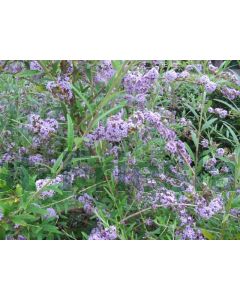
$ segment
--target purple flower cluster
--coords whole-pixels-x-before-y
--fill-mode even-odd
[[[198,73],[202,72],[203,67],[202,66],[201,64],[190,64],[192,65],[187,65],[185,69],[185,70],[190,71],[197,71]]]
[[[210,72],[213,74],[216,74],[218,70],[218,67],[215,66],[211,63],[209,63],[208,67]]]
[[[15,155],[11,153],[4,153],[1,158],[0,161],[0,165],[4,165],[2,164],[13,162],[15,158]]]
[[[197,206],[195,210],[198,215],[202,218],[206,219],[210,219],[211,217],[217,213],[221,212],[223,209],[223,199],[219,196],[211,200],[209,204],[207,202],[203,197],[199,197],[197,200],[196,204]]]
[[[163,123],[164,121],[160,113],[144,110],[146,111],[137,111],[126,121],[122,120],[121,114],[118,114],[109,118],[107,122],[106,126],[101,125],[92,133],[87,135],[88,142],[87,144],[91,146],[95,141],[101,140],[105,140],[111,142],[119,142],[123,139],[127,137],[132,130],[136,130],[140,132],[144,125],[147,129],[146,121],[150,125],[149,130],[152,130],[152,125],[157,130],[161,137],[167,141],[166,150],[173,154],[176,153],[186,161],[190,164],[191,163],[191,159],[185,147],[184,143],[179,140],[176,140],[177,137],[175,132],[169,128]]]
[[[207,139],[203,139],[201,142],[202,147],[204,148],[208,148],[209,146],[209,141]]]
[[[113,240],[117,239],[117,234],[116,227],[114,226],[109,226],[108,228],[104,228],[100,225],[97,227],[92,229],[91,233],[90,234],[88,239],[91,240]]]
[[[73,95],[71,87],[70,79],[69,77],[64,75],[65,76],[59,76],[57,79],[57,81],[51,81],[47,83],[47,88],[55,97],[68,103],[69,105],[72,101],[73,97]]]
[[[44,216],[45,219],[54,219],[58,218],[57,212],[56,212],[54,208],[47,208],[47,212]]]
[[[151,218],[147,218],[145,221],[145,225],[151,227],[149,226],[153,226],[154,223],[152,219]]]
[[[35,60],[34,60],[30,62],[30,69],[33,70],[43,71],[43,69],[41,65]]]
[[[188,120],[184,117],[183,117],[179,119],[179,124],[183,126],[187,126],[191,127],[192,126],[192,122],[189,120]]]
[[[120,142],[122,139],[127,137],[128,135],[129,126],[128,122],[123,120],[121,114],[118,114],[111,117],[107,120],[106,126],[100,125],[93,133],[86,136],[90,143],[92,143],[99,140],[105,140],[111,142]]]
[[[220,170],[221,173],[228,173],[229,172],[229,168],[227,166],[223,166]]]
[[[190,73],[186,70],[183,71],[179,73],[178,72],[178,77],[176,78],[181,79],[186,79],[190,77]]]
[[[170,190],[164,189],[166,188],[161,188],[160,191],[157,191],[155,197],[153,205],[155,205],[159,203],[161,204],[165,207],[171,207],[178,203],[174,192]]]
[[[216,154],[219,158],[220,157],[224,156],[225,150],[223,148],[219,148],[216,150]]]
[[[216,114],[221,118],[226,118],[227,114],[228,116],[228,111],[225,110],[221,108],[215,108],[215,109],[211,107],[209,107],[208,112],[211,113]]]
[[[189,225],[187,225],[182,231],[179,235],[181,238],[181,239],[186,240],[202,240],[204,239],[200,230],[199,229],[195,229],[193,226]]]
[[[89,178],[91,173],[92,173],[91,167],[86,164],[84,164],[79,166],[71,168],[69,171],[66,171],[63,173],[64,183],[65,186],[71,186],[75,180],[76,181],[78,179],[87,179]]]
[[[14,74],[21,72],[24,68],[24,65],[22,61],[15,61],[11,63],[6,66],[5,69],[7,71]]]
[[[108,60],[105,60],[101,62],[101,63],[97,68],[97,73],[95,77],[95,81],[98,83],[103,82],[101,83],[107,84],[112,77],[114,76],[115,72],[114,68],[113,70],[112,62]]]
[[[155,127],[161,136],[162,137],[167,140],[172,140],[176,139],[176,133],[172,130],[165,126],[161,120],[162,118],[160,114],[159,113],[146,110],[144,113],[144,116],[145,120]]]
[[[52,118],[42,119],[39,115],[33,114],[32,114],[29,119],[29,124],[26,125],[29,131],[35,134],[37,134],[41,141],[44,141],[49,140],[52,135],[56,133],[58,128],[58,124],[57,120]]]
[[[62,74],[66,77],[66,76],[70,76],[73,72],[74,68],[73,67],[73,62],[70,60],[65,60],[61,61],[61,70]]]
[[[206,164],[205,162],[204,166],[206,170],[210,170],[214,168],[217,162],[216,158],[214,157],[206,161]]]
[[[239,86],[240,86],[240,82],[239,75],[238,75],[232,70],[228,71],[227,71],[220,73],[220,77],[225,79],[226,80],[230,81]]]
[[[222,93],[227,99],[232,100],[233,100],[240,96],[240,91],[236,90],[237,89],[226,87],[226,86],[222,88],[221,91]]]
[[[212,93],[216,90],[217,86],[217,84],[211,81],[210,80],[207,75],[205,75],[201,76],[198,80],[198,83],[204,86],[207,93]]]
[[[42,155],[40,154],[37,154],[29,156],[29,162],[30,164],[35,166],[39,164],[42,164],[44,161],[44,159]]]
[[[170,82],[175,81],[178,77],[177,71],[176,73],[174,70],[169,70],[171,71],[167,71],[165,74],[165,78],[166,82]]]
[[[184,143],[181,141],[177,141],[171,140],[166,144],[165,149],[172,154],[178,154],[178,155],[183,157],[189,162],[187,163],[191,163],[191,157],[190,159],[189,155],[186,150]]]
[[[128,72],[128,73],[123,79],[123,85],[126,92],[130,95],[135,95],[133,96],[139,95],[143,95],[147,94],[150,89],[154,84],[158,78],[159,74],[157,68],[153,68],[144,74],[143,74],[139,71]]]
[[[86,193],[84,193],[84,194],[78,197],[77,200],[81,203],[83,204],[83,208],[84,212],[88,215],[92,215],[93,214],[95,210],[94,201],[93,197]]]
[[[45,178],[47,179],[40,179],[35,182],[36,187],[37,191],[43,190],[42,189],[46,186],[58,185],[62,183],[63,183],[63,177],[62,175],[58,175],[55,179]],[[54,196],[55,195],[55,191],[53,190],[48,190],[40,192],[41,198],[44,199],[50,198]]]
[[[138,197],[142,201],[146,202],[147,199],[152,205],[153,210],[159,206],[159,205],[169,209],[169,208],[177,214],[179,218],[180,222],[180,228],[175,234],[182,239],[187,239],[192,240],[203,239],[202,233],[197,227],[196,222],[192,216],[191,216],[187,210],[187,205],[189,204],[189,200],[186,196],[182,195],[178,198],[174,192],[165,188],[161,188],[148,195],[144,193],[139,193]],[[211,205],[211,207],[214,207],[214,211],[217,211],[217,205],[214,201]],[[191,194],[195,195],[195,191],[191,190]]]

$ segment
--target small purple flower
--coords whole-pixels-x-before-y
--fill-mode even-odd
[[[208,110],[209,113],[214,113],[214,109],[211,107],[209,107]]]
[[[106,140],[110,142],[120,142],[120,141],[128,136],[129,126],[128,122],[123,120],[120,114],[117,114],[108,118],[106,126],[100,125],[99,126],[93,133],[86,136],[89,141],[88,144],[90,145],[99,140]]]
[[[53,185],[55,185],[63,183],[63,177],[62,175],[58,175],[55,179],[45,178],[47,179],[40,179],[35,182],[35,184],[37,191],[39,191],[45,187]],[[53,190],[45,190],[47,191],[43,191],[39,194],[42,196],[40,197],[44,199],[53,197],[55,195],[55,191]]]
[[[39,63],[35,60],[34,60],[30,62],[30,69],[33,70],[43,71],[43,69]]]
[[[169,70],[171,71],[167,71],[165,74],[165,79],[167,82],[171,82],[177,79],[178,78],[178,74],[173,70]]]
[[[2,209],[0,207],[0,221],[3,219],[4,215]]]
[[[147,73],[143,74],[139,71],[128,72],[126,76],[123,79],[123,85],[126,92],[131,95],[143,95],[147,94],[156,81],[159,75],[157,68],[155,67],[148,71]]]
[[[107,228],[102,228],[102,226],[97,226],[99,227],[93,228],[91,232],[88,239],[91,240],[115,240],[117,237],[116,227],[115,226],[111,226]]]
[[[209,170],[214,169],[212,168],[216,165],[217,161],[215,157],[214,157],[210,159],[205,163],[205,165],[204,166],[206,170]]]
[[[26,125],[29,131],[37,135],[38,135],[39,141],[40,143],[44,141],[49,140],[52,135],[56,133],[58,128],[58,124],[57,120],[53,118],[49,118],[45,119],[40,118],[40,116],[36,114],[32,114],[29,118],[29,124]]]
[[[18,235],[17,240],[27,240],[27,238],[26,237],[22,235]]]
[[[55,210],[56,209],[51,208],[47,208],[47,212],[44,216],[45,220],[46,219],[58,218],[58,216]]]
[[[227,166],[223,166],[220,170],[221,173],[228,173],[229,172],[229,168]]]
[[[201,84],[203,84],[204,85],[209,83],[210,81],[209,77],[206,75],[201,76],[198,80],[198,83]]]
[[[171,153],[172,154],[176,153],[177,151],[177,146],[175,141],[170,141],[166,144],[165,149]]]
[[[207,139],[203,139],[201,142],[202,147],[204,148],[208,148],[209,144],[209,143]]]
[[[218,114],[220,118],[225,118],[228,114],[229,113],[225,110],[220,108],[215,108],[214,112],[215,110],[215,114]]]
[[[177,202],[177,200],[174,192],[170,190],[164,189],[161,190],[156,192],[156,193],[153,204],[155,204],[159,203],[165,206],[165,207],[169,207],[174,206]]]
[[[1,160],[0,158],[0,165],[5,163],[9,163],[13,161],[14,161],[14,155],[11,153],[4,153],[2,156]]]
[[[182,71],[181,73],[179,73],[177,78],[180,79],[186,79],[190,77],[190,73],[186,70]]]
[[[209,170],[209,172],[212,176],[216,176],[219,175],[219,170],[217,169],[212,169],[214,170]]]
[[[185,69],[185,70],[189,71],[193,71],[194,70],[198,72],[198,73],[202,72],[202,65],[200,64],[195,64],[191,65],[187,65]]]
[[[182,233],[182,239],[187,240],[196,240],[197,238],[197,236],[193,228],[189,225],[185,227]]]
[[[57,79],[57,81],[51,81],[47,83],[46,87],[54,96],[60,98],[58,99],[63,100],[67,102],[68,104],[71,103],[72,99],[73,99],[73,95],[71,87],[70,78],[65,75],[63,76],[59,76]]]
[[[101,63],[97,68],[97,73],[95,79],[95,80],[97,83],[102,82],[105,84],[107,84],[110,79],[114,76],[115,72],[114,68],[113,70],[112,62],[109,60],[105,60],[101,62]]]
[[[225,152],[223,148],[218,148],[216,151],[216,155],[220,157],[224,156],[224,154]]]
[[[234,100],[236,98],[240,96],[240,91],[238,91],[233,88],[229,88],[225,86],[225,87],[222,88],[221,91],[224,96],[230,100]]]
[[[44,161],[43,156],[40,154],[37,154],[29,156],[29,162],[30,164],[35,166],[43,163]]]
[[[152,219],[151,218],[147,218],[145,221],[146,226],[150,226],[148,227],[153,226],[154,223]]]
[[[209,66],[208,66],[211,73],[216,74],[218,70],[218,67],[216,67],[212,64],[210,62]]]
[[[199,198],[197,202],[197,205],[195,210],[198,215],[202,218],[206,219],[210,219],[213,215],[222,211],[224,206],[222,198],[219,196],[218,196],[212,200],[211,201],[208,205],[206,201],[204,198]]]
[[[88,215],[92,215],[96,209],[95,210],[94,201],[93,197],[86,193],[85,193],[81,196],[79,196],[77,200],[81,203],[83,204],[83,208],[84,212]]]
[[[209,107],[208,110],[209,113],[213,113],[217,114],[220,118],[225,118],[228,114],[229,113],[225,110],[220,108],[216,108],[214,109],[211,107]]]
[[[216,90],[217,86],[217,84],[213,82],[209,81],[209,82],[205,84],[205,89],[207,93],[212,93]]]

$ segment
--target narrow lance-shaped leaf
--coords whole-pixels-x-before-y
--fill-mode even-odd
[[[209,120],[202,126],[202,131],[208,129],[217,119],[218,118],[213,118]]]
[[[73,123],[70,115],[68,113],[67,118],[67,123],[68,127],[67,132],[67,147],[69,152],[71,152],[73,148],[74,140],[74,132]]]

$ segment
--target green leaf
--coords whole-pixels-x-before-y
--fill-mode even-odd
[[[183,104],[193,113],[193,114],[196,118],[198,121],[199,117],[197,113],[194,109],[193,107],[186,103]]]
[[[93,127],[101,120],[112,113],[118,111],[123,107],[125,106],[126,102],[123,102],[118,105],[103,113],[97,118],[95,120],[93,123]]]
[[[185,146],[188,152],[188,153],[193,161],[195,160],[195,156],[193,152],[187,143],[185,143]]]
[[[214,234],[205,229],[201,229],[203,236],[209,240],[215,240],[216,238]]]
[[[238,196],[233,199],[231,207],[234,208],[239,208],[240,206],[240,195]]]
[[[7,186],[6,181],[1,179],[0,180],[0,188],[3,188]]]
[[[75,163],[81,161],[95,159],[99,159],[99,156],[88,156],[90,157],[85,156],[81,158],[74,158],[72,159],[72,163]]]
[[[225,122],[223,122],[224,124],[227,128],[232,136],[233,139],[236,144],[239,144],[239,139],[238,138],[230,126]]]
[[[26,70],[21,72],[20,72],[15,75],[15,77],[20,78],[24,78],[31,77],[35,75],[41,74],[42,73],[36,70]]]
[[[30,223],[36,220],[36,217],[32,215],[26,214],[21,214],[23,215],[14,216],[12,217],[12,221],[16,224],[22,225],[25,226],[29,223]]]
[[[76,137],[75,139],[74,137],[74,142],[77,148],[79,148],[84,140],[84,138],[82,137]]]
[[[16,187],[16,193],[18,197],[21,197],[23,193],[23,189],[21,185],[19,184],[17,184]]]
[[[206,130],[208,128],[217,120],[219,119],[217,118],[213,118],[209,120],[202,126],[202,131]]]
[[[42,225],[43,230],[49,232],[49,233],[62,234],[61,231],[58,230],[56,226],[52,225],[50,225],[46,224],[47,225],[43,224],[45,225]]]
[[[68,113],[67,116],[67,122],[68,126],[67,133],[67,143],[68,151],[71,152],[73,148],[74,140],[74,134],[73,123],[70,115]]]
[[[191,136],[193,141],[196,148],[198,147],[199,141],[197,137],[195,132],[191,131]]]
[[[121,69],[122,63],[122,61],[118,60],[112,60],[112,64],[115,70],[117,70],[117,71]]]
[[[5,240],[6,232],[5,227],[4,229],[1,225],[0,230],[0,240]]]
[[[92,116],[93,114],[93,110],[90,104],[86,98],[76,86],[72,85],[72,88],[77,95],[78,96],[83,100],[89,110]]]
[[[56,161],[51,169],[52,174],[55,174],[61,165],[63,161],[64,156],[64,152],[62,152]]]

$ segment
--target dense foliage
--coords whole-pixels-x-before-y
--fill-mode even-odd
[[[155,61],[0,61],[0,239],[240,239],[240,190],[240,79],[236,71],[239,61],[225,61],[218,67],[207,61]]]

